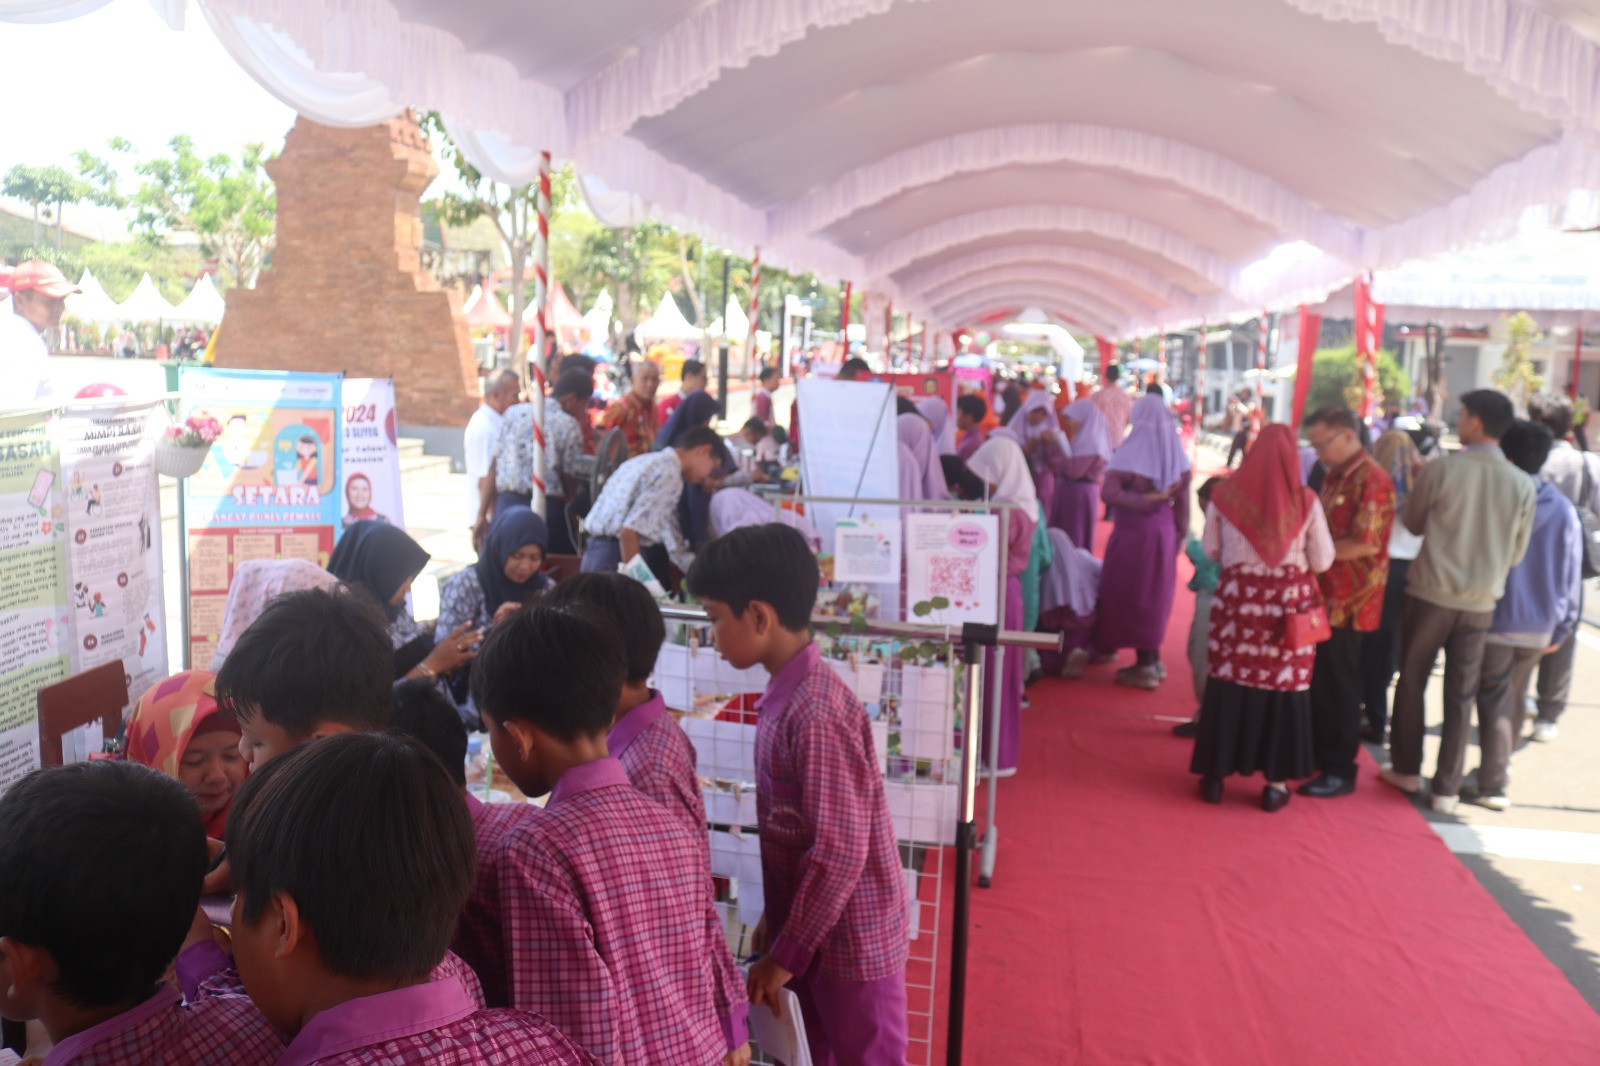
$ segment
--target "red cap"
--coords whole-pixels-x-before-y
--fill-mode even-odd
[[[81,292],[80,288],[67,280],[58,268],[44,261],[30,260],[15,266],[8,286],[13,293],[32,290],[47,296],[58,298]]]

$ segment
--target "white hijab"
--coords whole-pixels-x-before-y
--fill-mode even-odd
[[[1025,456],[1015,440],[992,433],[966,463],[970,471],[992,487],[991,498],[994,502],[1022,504],[1029,519],[1035,519],[1038,499],[1034,481]]]

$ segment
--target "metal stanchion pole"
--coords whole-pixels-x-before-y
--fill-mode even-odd
[[[963,745],[962,772],[956,838],[950,984],[946,1059],[948,1066],[958,1066],[962,1062],[972,871],[972,855],[976,840],[975,804],[977,757],[974,742],[979,734],[972,726],[980,721],[983,697],[982,647],[995,645],[997,629],[968,622],[962,632],[963,660],[967,669],[965,701],[966,740]]]

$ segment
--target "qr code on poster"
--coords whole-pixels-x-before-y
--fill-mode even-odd
[[[976,556],[961,554],[934,554],[929,557],[929,593],[933,596],[941,596],[954,600],[970,600],[977,596],[978,565]]]

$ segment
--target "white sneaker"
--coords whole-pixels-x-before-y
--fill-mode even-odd
[[[1466,796],[1468,801],[1473,804],[1494,811],[1503,812],[1511,809],[1511,802],[1508,797],[1503,794],[1488,794],[1479,793]]]
[[[1459,797],[1455,796],[1433,795],[1430,800],[1430,805],[1433,812],[1445,815],[1450,815],[1456,813],[1459,803]]]
[[[1379,773],[1380,780],[1409,795],[1416,795],[1420,793],[1422,788],[1422,779],[1420,775],[1412,774],[1401,774],[1389,768],[1383,768]]]
[[[1546,743],[1554,741],[1558,735],[1558,728],[1557,723],[1536,718],[1533,725],[1532,739],[1537,742]]]

